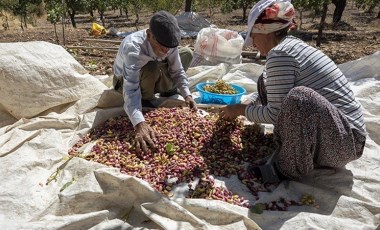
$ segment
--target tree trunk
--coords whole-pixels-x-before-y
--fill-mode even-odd
[[[341,18],[344,10],[346,6],[346,0],[332,0],[332,2],[335,6],[335,9],[333,15],[333,23],[336,23],[341,21]]]
[[[59,40],[56,28],[56,23],[52,24],[54,25],[54,32],[56,37],[56,41],[58,45],[59,44]]]
[[[243,9],[243,16],[242,21],[244,22],[246,20],[247,14],[246,13],[248,6],[243,6],[242,11]]]
[[[66,42],[65,35],[65,20],[66,12],[62,11],[62,18],[61,22],[62,30],[62,37],[63,45],[64,47]],[[62,0],[61,3],[62,9],[65,9],[65,4],[64,0]]]
[[[72,24],[73,28],[76,28],[75,15],[75,11],[71,12],[69,12],[70,19]]]
[[[5,17],[5,22],[4,20],[3,26],[4,30],[10,29],[9,28],[8,18],[6,14],[4,17]]]
[[[101,22],[104,18],[104,11],[99,11],[98,9],[98,12]]]
[[[297,29],[300,30],[302,29],[302,23],[303,15],[302,10],[300,10],[298,11],[300,16],[299,17],[299,24],[297,25]]]
[[[372,14],[375,7],[376,7],[377,3],[373,4],[369,6],[367,11],[365,11],[365,13]]]
[[[136,18],[135,23],[136,31],[140,30],[139,29],[139,14],[136,13]]]
[[[27,15],[25,15],[27,14],[23,15],[24,27],[27,28]]]
[[[185,12],[191,12],[192,0],[186,0],[185,5]]]
[[[323,2],[323,8],[322,12],[321,19],[319,27],[317,40],[316,45],[316,46],[320,47],[321,44],[322,34],[324,26],[327,13],[328,7],[328,0],[325,0],[324,4]]]
[[[128,13],[128,9],[126,7],[125,11],[125,15],[127,20],[129,20]]]
[[[105,27],[105,22],[104,11],[98,11],[99,15],[100,15],[100,19],[102,23],[102,26]]]
[[[22,31],[24,31],[23,22],[23,18],[24,17],[20,16],[20,24]]]

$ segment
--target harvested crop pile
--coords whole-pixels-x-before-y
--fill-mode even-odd
[[[95,128],[72,147],[69,154],[73,156],[80,156],[86,159],[110,166],[120,168],[121,172],[143,179],[158,191],[169,196],[173,195],[171,191],[174,185],[185,182],[189,184],[188,197],[221,200],[238,205],[248,207],[248,201],[234,194],[224,187],[217,187],[212,175],[228,177],[236,174],[258,199],[258,192],[268,190],[260,183],[260,179],[246,172],[245,167],[246,163],[253,162],[266,156],[273,150],[272,134],[262,134],[258,125],[244,125],[242,118],[231,122],[220,120],[217,113],[210,113],[204,116],[184,108],[160,108],[143,114],[147,123],[160,134],[155,141],[157,148],[147,153],[137,152],[132,144],[135,136],[135,132],[129,120],[126,116],[113,117],[100,126]],[[192,182],[197,178],[201,179],[195,187]],[[82,152],[88,145],[92,146],[87,153]]]
[[[216,84],[209,84],[204,86],[204,90],[207,92],[215,93],[220,94],[226,94],[230,95],[237,94],[237,92],[231,85],[227,83],[223,80],[218,80],[214,83]]]

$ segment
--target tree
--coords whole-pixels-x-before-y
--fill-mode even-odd
[[[27,17],[33,14],[37,13],[36,10],[38,7],[38,5],[43,1],[41,0],[20,0],[17,2],[18,1],[14,2],[15,1],[9,2],[12,4],[9,6],[11,9],[13,14],[19,16],[20,16],[20,20],[21,24],[20,25],[22,30],[24,30],[24,27],[27,28]]]
[[[329,4],[328,0],[325,0],[323,3],[323,7],[322,12],[321,19],[319,27],[317,40],[316,45],[319,47],[321,43],[322,35],[324,27],[326,17],[328,8],[328,4]]]
[[[143,3],[146,7],[154,12],[156,12],[160,10],[165,10],[175,15],[182,6],[183,2],[183,0],[159,0],[151,1],[147,0]]]
[[[59,44],[59,41],[56,28],[56,25],[60,20],[62,24],[62,36],[63,44],[64,46],[66,42],[65,39],[64,20],[64,16],[66,12],[66,8],[65,1],[63,0],[44,0],[46,4],[45,5],[46,10],[48,13],[47,17],[48,21],[52,23],[54,26],[54,30],[56,38],[57,43]]]
[[[12,8],[15,3],[13,0],[3,0],[1,1],[0,2],[0,16],[4,17],[2,26],[6,31],[9,27],[8,18],[6,14],[3,14],[3,12],[12,11]]]
[[[298,29],[302,29],[302,25],[303,13],[305,10],[309,10],[311,9],[315,11],[319,11],[322,6],[324,0],[293,0],[292,3],[295,8],[296,10],[297,8],[297,12],[299,15]]]
[[[4,0],[0,1],[0,16],[3,17],[3,23],[2,25],[5,30],[9,29],[8,16],[4,13],[3,12],[7,11],[11,11],[14,3],[14,1],[10,0]]]
[[[139,30],[139,25],[138,27],[139,21],[139,15],[144,5],[144,4],[143,0],[131,0],[129,1],[131,5],[131,10],[136,16],[135,24],[136,30]]]
[[[119,7],[123,12],[124,10],[125,15],[128,21],[129,18],[128,17],[128,11],[129,13],[128,9],[130,4],[129,2],[131,1],[127,0],[129,1],[125,0],[121,0],[120,5],[119,3]]]
[[[198,0],[197,3],[197,8],[204,9],[208,9],[209,11],[208,16],[212,17],[214,13],[214,9],[219,8],[225,0]],[[232,8],[229,8],[229,12],[233,11],[232,10]]]
[[[242,21],[245,21],[247,18],[247,11],[248,7],[252,6],[256,1],[257,0],[225,0],[222,2],[222,6],[221,8],[222,12],[227,13],[234,11],[232,10],[242,9]]]
[[[73,27],[76,28],[76,26],[75,15],[78,13],[76,12],[85,11],[86,7],[86,2],[83,0],[65,0],[66,5],[67,9],[67,13],[68,13]]]
[[[185,0],[185,12],[191,12],[192,10],[192,0]]]
[[[120,16],[124,15],[123,14],[124,11],[126,16],[128,20],[128,8],[130,4],[130,1],[128,0],[110,0],[109,2],[109,6],[114,10],[119,9],[120,11]]]
[[[102,25],[105,26],[105,21],[104,14],[107,9],[108,3],[107,5],[108,1],[101,0],[97,0],[97,4],[96,7],[98,12],[100,16],[100,20],[102,21]]]
[[[346,0],[332,0],[332,2],[335,6],[335,9],[333,15],[333,23],[336,23],[341,21],[341,18],[344,10],[346,6]]]
[[[371,13],[376,6],[380,6],[380,0],[355,0],[355,3],[357,7],[363,9],[367,9],[367,12],[370,13]],[[379,11],[376,18],[380,18],[380,9]]]
[[[53,5],[49,5],[47,12],[47,20],[51,23],[52,23],[54,27],[54,32],[56,37],[56,41],[58,45],[59,43],[59,39],[57,33],[56,24],[59,22],[62,15],[63,11],[61,4],[57,4],[57,3]]]
[[[94,11],[96,10],[97,0],[86,0],[86,5],[85,3],[88,13],[89,11],[90,16],[93,21],[94,17]]]

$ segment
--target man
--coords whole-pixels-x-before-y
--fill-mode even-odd
[[[149,29],[138,31],[127,36],[121,44],[114,63],[114,84],[115,90],[122,91],[124,99],[124,108],[136,131],[135,145],[139,152],[142,148],[145,153],[149,147],[154,148],[154,143],[156,132],[146,123],[142,113],[142,107],[155,107],[152,103],[156,93],[160,93],[160,96],[167,97],[171,96],[179,92],[184,98],[186,103],[191,109],[196,110],[196,104],[190,93],[188,80],[185,72],[190,64],[192,57],[192,53],[190,49],[186,48],[178,49],[181,37],[180,32],[176,18],[166,11],[159,11],[153,15],[150,21]]]

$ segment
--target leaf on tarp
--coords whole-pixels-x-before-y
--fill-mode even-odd
[[[171,152],[175,151],[174,146],[173,144],[169,143],[165,145],[165,149],[167,153],[171,153]]]
[[[62,188],[60,189],[60,193],[61,192],[71,185],[75,182],[75,178],[72,178],[72,180],[64,184]]]
[[[258,214],[262,214],[264,209],[264,205],[262,204],[257,204],[255,205],[254,205],[249,208],[251,212]]]

